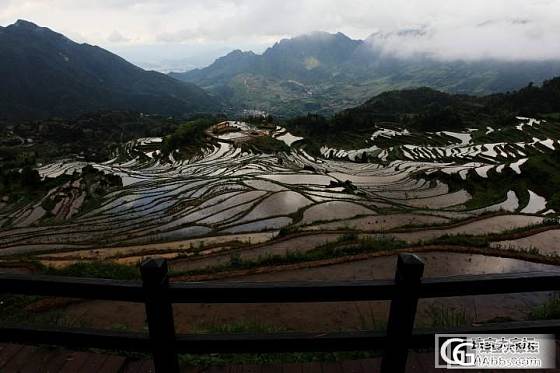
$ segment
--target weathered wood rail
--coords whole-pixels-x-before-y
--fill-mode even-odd
[[[151,352],[157,372],[173,373],[179,371],[177,354],[296,352],[384,350],[381,368],[382,372],[404,372],[409,348],[433,347],[435,333],[491,333],[496,332],[519,333],[560,333],[560,320],[500,323],[452,330],[413,330],[418,299],[456,296],[560,290],[560,273],[542,272],[464,276],[422,279],[424,264],[415,254],[400,254],[394,280],[384,281],[245,283],[170,283],[167,274],[167,262],[162,259],[147,259],[141,265],[142,282],[43,276],[0,274],[0,293],[50,296],[145,303],[149,334],[76,329],[0,327],[0,342],[55,345],[77,348],[98,348],[124,351]],[[391,305],[387,329],[385,333],[371,331],[324,333],[294,333],[215,335],[175,335],[172,303],[270,303],[367,301],[390,299]]]

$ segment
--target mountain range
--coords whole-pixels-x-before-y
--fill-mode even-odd
[[[331,34],[322,31],[279,41],[262,54],[236,50],[218,59],[208,67],[170,75],[178,79],[199,85],[234,109],[256,109],[282,116],[290,116],[308,112],[328,114],[362,103],[373,96],[385,91],[425,86],[451,93],[482,95],[518,89],[530,82],[540,83],[544,80],[560,74],[560,61],[512,61],[484,59],[471,61],[461,60],[444,60],[425,55],[412,55],[401,57],[383,52],[382,35],[376,34],[365,40],[354,40],[341,33]]]
[[[77,43],[58,33],[27,21],[20,20],[0,30],[0,119],[41,119],[49,117],[75,117],[80,114],[102,110],[128,110],[137,112],[185,117],[195,114],[223,112],[236,115],[247,109],[261,110],[280,117],[292,117],[310,112],[329,115],[363,103],[372,97],[386,91],[419,87],[429,87],[449,93],[481,95],[518,89],[532,82],[538,83],[560,74],[560,61],[441,60],[425,55],[401,57],[384,52],[380,35],[376,34],[365,40],[354,40],[341,33],[316,32],[280,41],[261,54],[236,50],[218,59],[208,67],[181,73],[164,74],[145,70],[100,47]]]
[[[86,44],[78,44],[62,35],[44,27],[40,27],[30,22],[20,20],[6,27],[0,27],[0,110],[0,119],[35,119],[56,116],[67,117],[98,110],[129,110],[139,112],[181,116],[195,113],[221,110],[221,106],[202,89],[191,83],[179,81],[161,73],[146,71],[99,47]]]

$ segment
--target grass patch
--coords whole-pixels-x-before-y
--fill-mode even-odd
[[[30,327],[62,327],[66,328],[83,326],[79,322],[70,320],[66,317],[62,309],[47,309],[49,310],[34,309],[33,305],[48,298],[45,297],[21,295],[12,295],[4,294],[0,296],[0,325],[4,326],[23,325]]]
[[[223,354],[197,355],[183,354],[179,356],[180,364],[186,366],[206,367],[242,364],[275,364],[292,363],[336,361],[373,357],[378,355],[378,353],[372,352],[345,352],[323,353],[303,353],[275,353],[253,354]],[[194,326],[194,333],[231,334],[246,333],[257,334],[267,334],[287,332],[286,328],[282,328],[251,321],[242,321],[233,323],[213,325],[213,324]]]
[[[279,229],[278,237],[282,237],[299,232],[299,227],[295,226],[286,226]]]
[[[528,320],[539,320],[560,319],[560,296],[557,294],[550,298],[547,302],[534,308],[528,315]]]
[[[40,272],[47,275],[77,277],[110,279],[121,280],[134,280],[140,278],[139,268],[136,266],[121,264],[108,261],[110,262],[78,262],[63,268],[57,268],[44,266],[40,266]]]
[[[279,353],[257,354],[223,354],[201,355],[193,355],[185,354],[179,355],[179,362],[181,366],[192,366],[205,368],[219,366],[245,364],[253,364],[257,365],[266,364],[280,364],[295,363],[318,362],[332,362],[349,360],[364,359],[380,356],[381,351],[375,352],[358,351],[352,352],[312,353],[310,352],[294,353]]]
[[[436,329],[448,329],[466,326],[472,324],[473,321],[471,317],[467,315],[466,309],[458,309],[460,308],[446,306],[442,304],[430,304],[426,312],[428,319],[427,326]]]
[[[446,234],[431,240],[422,242],[422,245],[451,245],[477,247],[487,247],[491,242],[503,240],[514,234],[530,231],[536,228],[557,225],[559,224],[559,218],[545,218],[541,224],[534,224],[522,227],[512,229],[498,233],[493,233],[481,235],[474,235],[462,234],[452,235]]]
[[[243,320],[224,324],[204,323],[206,324],[193,325],[193,334],[229,334],[252,333],[261,333],[265,334],[270,333],[288,332],[286,328],[269,325],[258,322],[255,320]]]
[[[180,363],[184,366],[204,367],[243,364],[273,364],[317,362],[330,362],[378,357],[382,351],[358,351],[354,352],[314,353],[285,353],[249,354],[227,354],[197,355],[180,354]],[[441,305],[432,305],[427,309],[425,326],[437,329],[455,328],[470,325],[473,320],[465,310],[440,304]],[[277,333],[286,332],[286,329],[280,328],[251,321],[245,321],[221,325],[208,325],[200,327],[195,327],[196,332],[201,330],[205,333],[222,333],[226,334],[245,333]],[[360,322],[360,330],[381,331],[386,330],[386,320],[377,320],[372,310],[361,312],[357,306],[354,311],[358,313]]]
[[[458,246],[481,247],[487,247],[491,241],[490,235],[467,235],[465,234],[453,235],[446,234],[442,236],[422,243],[426,245],[451,245]]]
[[[269,136],[258,136],[240,144],[242,150],[248,152],[259,153],[263,153],[274,154],[282,152],[289,153],[291,148],[283,142]]]
[[[306,252],[292,251],[288,251],[283,255],[267,255],[261,256],[256,259],[243,259],[239,253],[235,253],[230,256],[229,263],[222,265],[189,271],[175,272],[171,276],[188,275],[196,275],[209,274],[229,271],[234,270],[246,270],[266,266],[274,266],[300,263],[319,260],[335,258],[373,252],[388,250],[394,250],[406,247],[406,243],[392,238],[381,237],[360,239],[358,235],[353,233],[343,235],[336,240]]]

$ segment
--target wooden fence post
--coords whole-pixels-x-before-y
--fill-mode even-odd
[[[387,343],[381,366],[381,373],[398,373],[405,372],[408,353],[409,343],[413,329],[419,295],[419,291],[424,268],[424,264],[420,258],[413,254],[404,253],[399,255],[395,277],[396,291],[391,302],[389,317],[387,328]]]
[[[156,373],[179,373],[179,367],[176,346],[175,328],[173,317],[173,311],[169,296],[169,281],[167,273],[168,269],[166,260],[159,258],[154,259],[150,258],[143,261],[140,268],[145,296],[145,307],[150,339],[152,346],[153,359]]]

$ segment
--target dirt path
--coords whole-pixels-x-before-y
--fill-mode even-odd
[[[236,250],[235,252],[242,260],[254,260],[267,255],[284,255],[288,252],[292,251],[305,252],[327,243],[335,241],[344,233],[321,233],[317,234],[301,235],[275,241],[247,249]],[[210,255],[199,259],[188,258],[176,260],[170,263],[171,269],[177,271],[185,271],[197,269],[202,269],[227,264],[229,263],[232,252],[225,254]]]
[[[560,255],[560,229],[552,229],[517,239],[498,241],[491,244],[492,247],[497,247],[507,249],[525,250],[534,248],[544,255]]]
[[[182,333],[205,329],[209,325],[237,324],[248,325],[264,325],[281,329],[315,331],[328,330],[353,330],[367,328],[380,328],[384,326],[388,310],[388,301],[356,302],[313,304],[195,304],[174,306],[175,316],[178,332]],[[532,308],[546,300],[550,293],[532,293],[483,296],[456,297],[421,300],[416,326],[430,326],[432,319],[444,309],[455,309],[457,315],[471,321],[483,321],[502,316],[523,320]],[[535,271],[560,271],[559,267],[513,259],[470,254],[435,252],[428,252],[419,254],[426,262],[425,277],[467,274],[501,273]],[[393,278],[396,260],[394,255],[326,266],[238,277],[225,281],[273,281],[383,279]],[[145,317],[143,305],[120,302],[95,301],[69,305],[66,309],[66,314],[70,319],[82,321],[85,325],[101,328],[126,328],[136,330],[144,328]]]
[[[408,232],[386,233],[385,236],[392,237],[414,244],[447,235],[467,234],[474,235],[482,235],[490,233],[498,233],[517,228],[522,228],[541,223],[543,219],[542,217],[521,215],[499,215],[480,219],[471,220],[464,224],[455,224],[449,227],[441,227],[430,229],[418,229]],[[301,235],[297,235],[268,243],[263,244],[247,249],[241,249],[234,251],[239,258],[245,260],[254,260],[267,255],[284,255],[290,251],[307,252],[326,243],[335,241],[346,232],[334,233],[324,233]],[[232,252],[224,254],[217,254],[198,259],[189,258],[173,261],[171,265],[172,269],[178,271],[187,271],[229,264]],[[376,237],[380,234],[372,234],[362,233],[360,237]]]
[[[481,235],[504,232],[510,230],[527,227],[534,225],[541,224],[545,218],[535,216],[517,215],[500,215],[490,217],[486,219],[481,219],[450,228],[442,228],[419,230],[412,232],[392,233],[391,236],[410,243],[416,243],[421,241],[425,241],[437,238],[446,235],[457,235],[461,234],[476,235]]]

